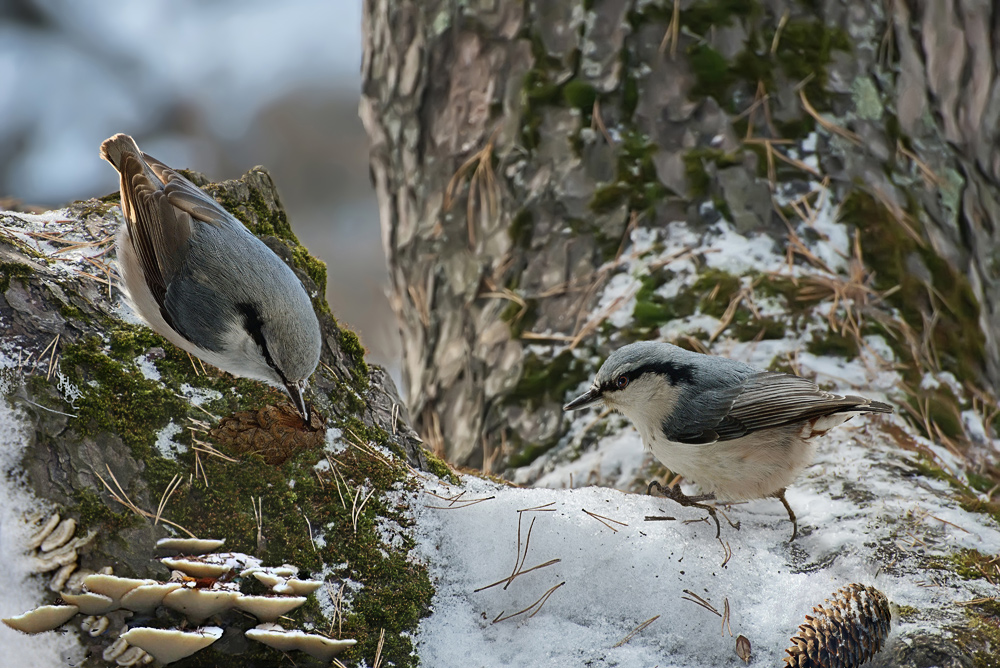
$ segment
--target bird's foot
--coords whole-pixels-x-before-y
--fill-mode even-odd
[[[776,492],[773,496],[781,501],[789,515],[789,518],[793,525],[793,532],[789,542],[794,541],[797,535],[797,519],[795,514],[786,499],[785,494],[786,489],[783,488]]]
[[[703,501],[713,501],[717,498],[713,493],[691,496],[685,495],[678,485],[671,487],[665,487],[654,479],[647,487],[647,494],[652,495],[654,487],[663,497],[673,500],[683,506],[700,508],[708,512],[716,524],[717,531],[716,538],[721,536],[721,526],[717,514],[722,511],[711,505],[706,505]],[[723,511],[723,516],[733,529],[739,530],[740,523],[733,523]]]

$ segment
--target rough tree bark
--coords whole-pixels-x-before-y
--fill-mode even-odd
[[[526,332],[575,338],[612,272],[599,270],[618,248],[629,225],[665,229],[673,219],[703,227],[721,214],[742,231],[762,232],[785,244],[787,229],[771,196],[775,189],[800,185],[808,174],[779,158],[816,133],[816,173],[823,175],[845,221],[858,231],[879,288],[902,285],[889,302],[902,311],[920,340],[910,345],[913,359],[939,356],[938,365],[995,394],[1000,380],[1000,263],[998,227],[1000,80],[997,75],[1000,11],[992,3],[969,0],[766,2],[571,0],[452,2],[445,0],[366,0],[363,117],[372,143],[371,170],[380,206],[383,240],[390,267],[393,305],[401,325],[408,401],[418,433],[455,462],[482,467],[507,443],[505,456],[528,445],[553,443],[565,428],[557,410],[569,387],[524,385],[540,367],[567,376],[554,353],[531,350]],[[574,343],[586,347],[596,339],[590,334]]]

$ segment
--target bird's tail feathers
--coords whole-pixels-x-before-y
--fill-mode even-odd
[[[853,397],[846,397],[846,398],[859,400],[857,404],[843,410],[847,412],[864,412],[887,413],[893,413],[893,408],[885,403],[860,397]]]
[[[121,133],[119,133],[107,139],[101,144],[100,151],[101,158],[109,162],[119,171],[123,155],[128,154],[133,154],[140,158],[141,162],[142,154],[135,140],[131,136]]]

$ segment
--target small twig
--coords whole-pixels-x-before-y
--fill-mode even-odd
[[[774,55],[778,48],[781,34],[789,19],[789,12],[787,9],[780,19],[773,38],[770,49],[770,54]]]
[[[462,499],[466,492],[463,491],[456,495],[451,497],[445,497],[429,491],[426,491],[428,495],[441,499],[448,502],[448,506],[431,506],[425,505],[425,507],[435,509],[457,509],[467,507],[487,500],[491,500],[497,498],[493,496],[474,499]]]
[[[371,491],[364,497],[359,506],[358,501],[361,497],[363,491],[361,487],[359,487],[352,501],[351,517],[354,533],[357,534],[357,524],[365,506],[370,499],[375,493],[377,489],[373,487]]]
[[[168,503],[170,498],[181,482],[182,478],[179,474],[175,474],[170,482],[165,489],[162,495],[153,521],[154,525],[158,524],[161,518],[162,513]]]
[[[52,347],[49,361],[49,365],[46,377],[46,380],[51,380],[52,375],[54,371],[55,365],[56,350],[57,350],[60,334],[57,333],[54,341]]]
[[[599,99],[595,97],[592,112],[592,127],[596,126],[599,129],[609,146],[614,146],[614,142],[607,129],[603,120],[600,109],[600,104]]]
[[[316,544],[314,539],[310,521],[304,512],[300,508],[300,513],[301,513],[307,525],[307,530],[310,542],[315,553],[317,551]]]
[[[137,506],[130,500],[111,470],[109,465],[106,464],[107,471],[112,480],[117,488],[117,492],[106,482],[100,474],[95,471],[94,473],[102,483],[110,494],[113,500],[119,503],[138,515],[151,519],[155,516],[153,514]],[[160,517],[161,521],[174,527],[186,533],[192,538],[197,538],[194,534],[175,522]]]
[[[968,534],[972,532],[954,523],[944,519],[932,515],[928,515],[930,518],[954,527]]]
[[[605,526],[617,534],[619,530],[607,523],[610,522],[623,526],[628,526],[628,524],[623,522],[594,513],[585,509],[580,509],[586,514],[596,519]]]
[[[218,450],[212,445],[206,442],[192,436],[192,442],[196,445],[192,445],[192,449],[222,459],[227,462],[236,463],[238,460],[227,455]]]
[[[326,635],[333,637],[334,624],[337,626],[337,638],[341,638],[342,622],[342,601],[343,593],[346,583],[342,582],[337,593],[334,594],[332,583],[328,581],[325,584],[327,594],[334,608],[333,613],[333,617]]]
[[[799,83],[799,96],[804,109],[811,116],[824,128],[832,133],[836,134],[859,146],[863,143],[861,139],[856,133],[841,127],[830,121],[822,117],[811,104],[806,96],[804,82]]]
[[[345,510],[347,509],[345,501],[339,485],[337,481],[338,478],[345,488],[349,488],[348,484],[339,471],[339,469],[327,454],[326,458],[329,465],[334,474],[334,481],[340,501]]]
[[[532,519],[525,539],[523,556],[521,553],[521,521],[524,515],[519,512],[518,519],[517,546],[517,552],[515,562],[515,566],[504,587],[505,590],[520,573],[527,555],[530,544],[530,539],[534,523],[537,518],[533,517]]]
[[[659,46],[659,53],[664,55],[669,45],[671,61],[675,59],[679,40],[680,24],[680,0],[673,0],[673,8],[671,21]]]
[[[528,508],[519,509],[515,512],[521,513],[528,512],[553,512],[557,509],[549,507],[554,505],[556,501],[552,501],[541,505]]]
[[[613,648],[621,647],[659,618],[661,615],[656,615],[640,624],[631,631],[621,640],[614,645]]]
[[[37,369],[39,364],[51,347],[52,349],[59,339],[59,335],[57,334],[42,351],[38,354],[34,363],[32,367],[32,373]]]
[[[634,297],[639,290],[639,286],[637,285],[625,293],[619,296],[615,299],[604,309],[586,322],[580,329],[569,346],[570,351],[574,349],[583,339],[597,329],[606,319]]]
[[[556,558],[527,569],[520,570],[516,573],[515,577],[561,562],[561,558]],[[498,581],[482,587],[478,588],[472,591],[475,593],[503,584],[509,584],[512,578],[509,576]]]
[[[685,589],[681,591],[688,595],[680,597],[684,600],[688,600],[695,603],[721,617],[723,615],[706,600],[689,590]]]
[[[490,497],[487,497],[469,500],[458,505],[439,506],[425,505],[424,508],[435,509],[459,509],[468,507],[488,500],[492,500],[496,498],[494,495]]]
[[[209,487],[209,483],[205,469],[200,457],[200,450],[196,448],[194,450],[195,457],[194,468],[194,478],[197,479],[200,470],[203,481],[207,489]]]
[[[453,175],[445,189],[443,208],[447,212],[453,204],[458,190],[468,177],[468,186],[466,218],[469,247],[474,249],[476,245],[475,228],[475,212],[478,203],[481,221],[488,222],[495,219],[499,212],[500,187],[497,182],[492,164],[494,144],[502,126],[498,126],[491,135],[485,146],[465,161]]]
[[[618,249],[615,256],[615,261],[619,260],[630,238],[631,232],[637,226],[639,217],[638,211],[633,210],[630,215],[628,224],[627,224],[622,236]]]
[[[18,400],[23,401],[35,407],[52,413],[69,417],[74,418],[78,418],[79,416],[75,414],[71,414],[60,411],[43,406],[33,401],[24,397],[22,397]]]
[[[548,599],[556,590],[565,584],[565,581],[554,586],[547,591],[534,603],[522,610],[507,616],[503,616],[503,610],[493,621],[494,624],[517,616],[535,608],[533,612],[527,618],[531,618],[537,614]]]
[[[258,496],[255,504],[253,497],[251,495],[251,503],[254,515],[257,531],[257,545],[260,546],[263,542],[262,525],[263,521],[262,510],[262,496]]]
[[[725,568],[732,557],[733,553],[728,541],[723,543],[720,537],[718,540],[723,546],[725,558],[721,565],[722,568]]]
[[[998,600],[997,597],[982,597],[978,598],[965,601],[959,601],[955,602],[956,605],[963,606],[979,605],[991,602],[995,602]]]
[[[381,628],[379,641],[377,647],[376,654],[373,661],[373,668],[380,668],[382,658],[381,655],[383,649],[385,634],[385,628]]]

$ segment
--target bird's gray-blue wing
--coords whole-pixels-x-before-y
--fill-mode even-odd
[[[852,411],[891,412],[892,408],[883,403],[852,395],[843,396],[824,391],[811,381],[798,376],[781,373],[764,372],[750,378],[734,403],[732,409],[727,417],[738,422],[746,429],[745,433],[801,422],[833,414]]]
[[[756,431],[788,425],[840,412],[856,410],[865,411],[888,412],[892,409],[884,404],[856,396],[841,396],[823,391],[810,380],[789,374],[768,372],[759,372],[746,378],[726,411],[720,415],[721,406],[717,406],[716,425],[707,425],[710,420],[707,416],[698,426],[675,433],[676,438],[667,433],[668,438],[677,442],[692,443],[706,443],[736,439]]]
[[[692,386],[681,392],[672,411],[662,424],[663,433],[670,441],[694,444],[711,443],[720,439],[720,429],[727,433],[737,427],[728,417],[733,406],[743,389],[747,377],[756,372],[752,367],[727,360],[712,360],[712,367],[698,370]]]

